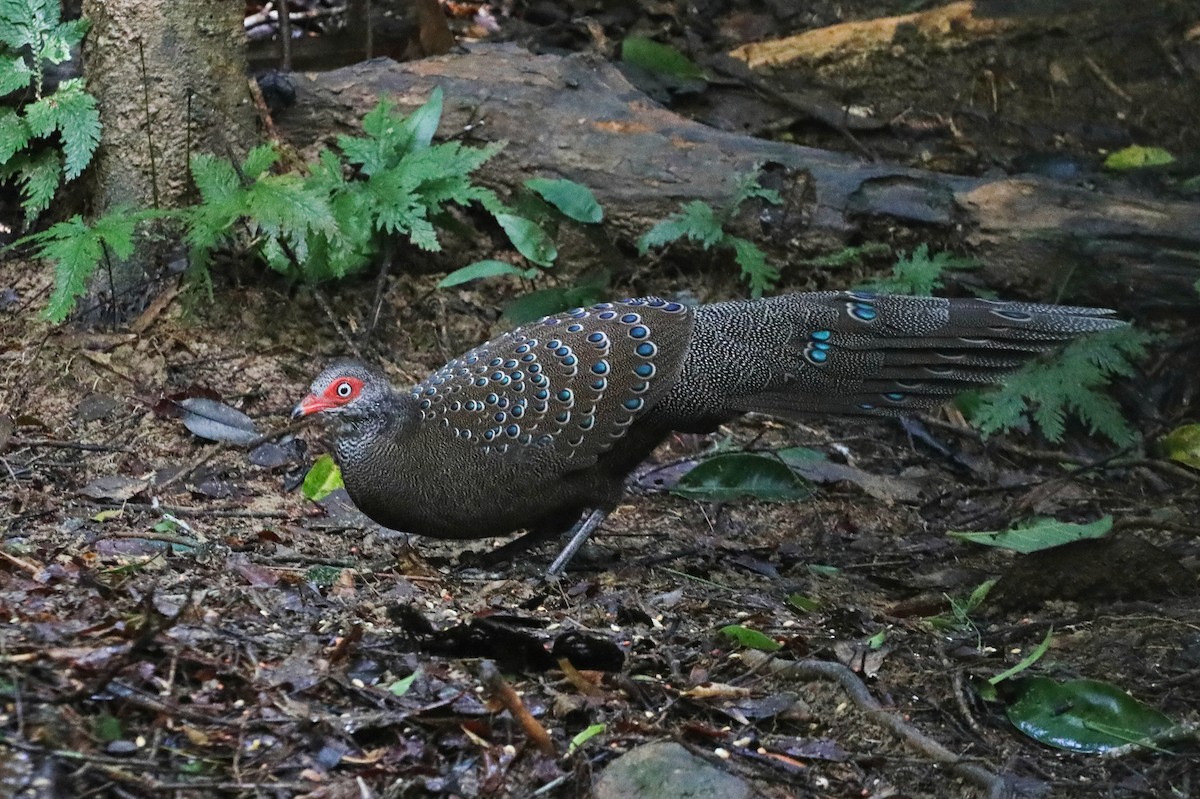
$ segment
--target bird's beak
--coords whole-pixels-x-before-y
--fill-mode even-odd
[[[330,407],[329,403],[316,395],[310,394],[298,403],[293,410],[291,415],[292,419],[296,419],[320,412]]]

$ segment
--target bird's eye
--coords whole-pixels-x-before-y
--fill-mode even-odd
[[[353,388],[349,382],[343,381],[336,386],[335,390],[338,397],[345,399],[350,397],[353,392]]]

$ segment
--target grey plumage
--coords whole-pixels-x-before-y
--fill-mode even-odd
[[[393,529],[445,538],[481,538],[524,528],[547,534],[565,529],[587,509],[611,510],[621,498],[625,476],[673,430],[704,431],[747,411],[790,417],[811,413],[896,414],[937,405],[964,388],[994,383],[1034,356],[1083,334],[1124,325],[1107,310],[1036,304],[822,292],[689,307],[651,297],[572,310],[516,328],[458,357],[407,391],[395,391],[381,373],[356,362],[336,362],[320,374],[295,414],[325,413],[335,419],[335,451],[350,495],[367,516]]]

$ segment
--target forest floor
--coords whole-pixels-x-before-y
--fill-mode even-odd
[[[1000,705],[981,699],[980,683],[1018,663],[1054,631],[1034,674],[1108,681],[1179,722],[1200,720],[1200,473],[1156,457],[1151,437],[1195,418],[1196,372],[1184,369],[1186,320],[1167,320],[1163,338],[1121,396],[1146,444],[1121,452],[1073,427],[1059,445],[1020,431],[983,441],[950,413],[931,414],[906,428],[895,420],[817,419],[803,425],[750,417],[710,437],[680,436],[666,443],[615,514],[561,582],[542,578],[555,549],[548,544],[510,565],[481,570],[461,557],[503,542],[408,541],[336,504],[307,501],[298,486],[326,442],[317,426],[292,426],[287,416],[323,363],[347,353],[330,313],[404,385],[501,329],[500,308],[522,290],[517,283],[435,291],[436,275],[393,273],[378,305],[372,280],[331,289],[328,312],[309,294],[263,279],[219,278],[215,303],[175,298],[133,330],[50,328],[37,318],[53,277],[44,269],[9,258],[0,274],[0,614],[0,796],[349,796],[625,796],[594,781],[624,753],[650,741],[673,740],[770,797],[972,797],[986,792],[935,751],[1008,779],[1020,795],[1067,797],[1187,797],[1200,795],[1198,746],[1106,758],[1051,749],[1016,732]],[[1099,152],[1135,142],[1200,153],[1200,128],[1183,120],[1180,85],[1200,96],[1200,14],[1166,3],[1078,37],[1056,26],[926,54],[895,48],[807,73],[784,69],[772,79],[785,88],[808,82],[839,102],[874,107],[890,124],[854,137],[881,158],[972,175],[1028,162],[1100,183]],[[805,501],[701,503],[658,490],[656,478],[724,441],[756,449],[809,446],[843,468]],[[714,3],[703,21],[659,3],[661,16],[595,17],[610,33],[668,31],[717,51],[741,42],[878,14],[878,3],[838,3]],[[1089,522],[1111,514],[1109,537],[1027,556],[948,538],[947,531],[1001,529],[1029,515]],[[756,629],[782,645],[776,657],[840,664],[893,718],[929,739],[922,750],[901,739],[839,683],[778,673],[718,631],[732,623]],[[193,437],[172,410],[174,398],[216,397],[295,439],[255,453]],[[847,148],[845,133],[799,119],[767,123],[769,102],[736,115],[811,146]],[[679,294],[680,278],[634,263],[616,276],[614,295]],[[729,265],[687,275],[688,294],[707,302],[744,293]],[[848,284],[860,275],[788,270],[781,292]],[[701,95],[684,100],[701,118],[727,114],[732,106]],[[966,599],[989,578],[1000,580],[977,608]],[[571,738],[595,725],[604,728],[569,754]],[[1144,190],[1167,191],[1158,173]]]

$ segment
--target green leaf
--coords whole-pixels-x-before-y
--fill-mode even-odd
[[[973,532],[956,531],[948,532],[949,536],[968,542],[1007,549],[1026,554],[1086,539],[1103,537],[1111,530],[1113,521],[1111,516],[1107,515],[1091,523],[1083,524],[1063,522],[1050,518],[1038,518],[1030,520],[1012,529],[1003,531]]]
[[[774,205],[780,205],[783,201],[778,191],[764,187],[759,183],[757,169],[744,175],[737,181],[733,195],[727,205],[730,216],[736,212],[744,202],[752,198],[757,198]]]
[[[38,256],[53,263],[55,267],[55,286],[43,315],[47,319],[56,324],[61,323],[73,309],[77,298],[86,293],[86,284],[97,267],[107,248],[111,256],[118,260],[129,258],[133,251],[133,236],[137,225],[153,214],[148,212],[134,213],[123,207],[117,207],[88,226],[79,215],[54,225],[36,238]]]
[[[243,162],[242,171],[248,179],[255,180],[265,173],[279,160],[280,154],[273,144],[267,143],[255,147],[248,153]]]
[[[401,129],[410,136],[412,149],[423,149],[429,147],[440,123],[443,109],[443,92],[440,86],[434,88],[428,100],[408,117]]]
[[[229,162],[204,153],[197,153],[192,156],[190,165],[193,181],[204,203],[211,205],[232,199],[241,188],[240,181],[235,169]]]
[[[783,645],[761,632],[741,625],[731,624],[722,628],[718,631],[742,647],[768,652],[774,652],[781,649]]]
[[[568,747],[567,756],[569,757],[589,740],[606,730],[606,725],[602,723],[597,723],[589,726],[575,735],[571,740]]]
[[[637,243],[639,254],[644,255],[650,250],[673,242],[685,237],[699,244],[706,250],[721,241],[725,234],[711,206],[700,201],[691,201],[683,206],[681,211],[657,223],[639,239]]]
[[[423,670],[419,667],[410,674],[410,675],[395,681],[388,686],[389,692],[396,696],[403,696],[410,690],[417,679],[423,675]]]
[[[1096,680],[1073,680],[1061,683],[1046,677],[1030,677],[1016,681],[1017,698],[1006,709],[1009,720],[1024,734],[1046,745],[1077,752],[1100,753],[1165,732],[1174,726],[1170,718],[1159,711],[1135,699],[1114,685]]]
[[[788,603],[793,607],[803,612],[813,612],[819,609],[821,605],[819,601],[800,594],[793,594],[788,596]]]
[[[1106,158],[1103,164],[1104,168],[1113,171],[1122,171],[1170,164],[1175,160],[1172,154],[1163,148],[1133,145],[1112,153]]]
[[[582,223],[600,223],[603,218],[603,210],[590,189],[571,180],[535,178],[525,181],[525,185],[569,218]]]
[[[309,568],[305,573],[305,579],[310,582],[319,587],[326,588],[334,584],[341,574],[342,569],[337,566],[329,565],[317,565]]]
[[[656,42],[645,37],[629,36],[622,41],[621,60],[650,72],[659,73],[685,80],[705,80],[705,74],[694,62],[674,47]]]
[[[741,496],[771,502],[783,502],[807,499],[812,493],[811,486],[795,474],[777,458],[753,453],[728,453],[709,457],[683,476],[671,491],[678,495],[704,501],[727,501]]]
[[[988,680],[989,685],[994,686],[1026,670],[1039,660],[1048,650],[1051,644],[1053,636],[1053,626],[1047,632],[1041,643],[1028,655],[1015,665],[1001,673],[994,676]]]
[[[26,147],[30,138],[30,130],[20,115],[11,109],[0,107],[0,166],[7,165],[14,155]]]
[[[67,221],[55,224],[47,231],[53,237],[39,250],[39,256],[55,263],[55,286],[43,315],[53,323],[61,323],[74,307],[75,300],[86,292],[86,282],[97,266],[102,254],[100,242],[91,232],[78,214]]]
[[[512,301],[505,307],[504,316],[514,324],[521,324],[548,316],[566,309],[590,305],[600,302],[607,296],[608,273],[600,273],[573,286],[548,287],[531,292]]]
[[[949,270],[966,270],[978,268],[981,263],[973,259],[957,257],[947,252],[940,252],[930,256],[928,244],[921,244],[911,255],[899,258],[893,267],[891,276],[878,278],[859,287],[867,290],[882,293],[928,296],[944,285],[943,274]]]
[[[741,267],[743,278],[750,287],[752,297],[761,297],[765,290],[773,289],[779,280],[780,275],[779,270],[767,263],[765,253],[754,243],[741,237],[728,235],[723,243],[734,247],[736,261]]]
[[[311,501],[318,502],[337,490],[344,487],[340,470],[329,454],[323,454],[316,460],[306,476],[302,488],[302,494]]]
[[[365,175],[372,176],[395,167],[403,157],[428,148],[439,123],[442,111],[442,92],[440,87],[434,89],[426,103],[404,118],[395,112],[395,103],[382,98],[363,120],[363,129],[367,137],[339,136],[338,145],[350,163],[358,164]]]
[[[55,150],[42,150],[19,160],[14,159],[14,163],[17,167],[17,182],[21,186],[22,202],[25,212],[26,221],[32,223],[37,216],[48,208],[61,182],[62,172],[62,160]]]
[[[72,79],[62,83],[55,93],[44,99],[55,108],[54,123],[61,134],[63,151],[65,156],[65,176],[68,181],[78,176],[88,164],[99,143],[101,132],[101,124],[95,98],[84,90],[82,79]]]
[[[99,742],[109,743],[123,738],[124,734],[121,722],[118,718],[102,710],[93,720],[93,734]]]
[[[1186,465],[1194,469],[1200,469],[1200,424],[1187,424],[1178,427],[1161,439],[1159,443],[1161,450],[1166,457]]]
[[[1119,445],[1131,444],[1135,436],[1114,399],[1100,389],[1115,375],[1130,375],[1134,369],[1130,360],[1142,357],[1149,335],[1126,327],[1080,337],[1050,359],[1038,359],[1007,378],[1003,386],[984,395],[982,401],[971,413],[970,420],[985,436],[1020,423],[1028,418],[1036,422],[1048,439],[1058,442],[1064,433],[1067,413],[1072,413],[1089,425],[1093,433],[1100,433]]]
[[[531,279],[541,273],[535,268],[523,269],[510,263],[496,260],[481,260],[451,272],[437,284],[439,288],[447,288],[478,279],[494,277],[505,275],[514,275]]]
[[[44,138],[50,136],[57,128],[57,107],[50,97],[43,97],[23,107],[25,122],[32,138]]]
[[[544,267],[550,267],[557,256],[557,251],[553,242],[545,232],[533,222],[525,218],[511,214],[503,213],[494,216],[517,250],[530,261]]]
[[[28,66],[24,58],[18,57],[9,57],[0,55],[0,97],[28,86],[34,75]]]

